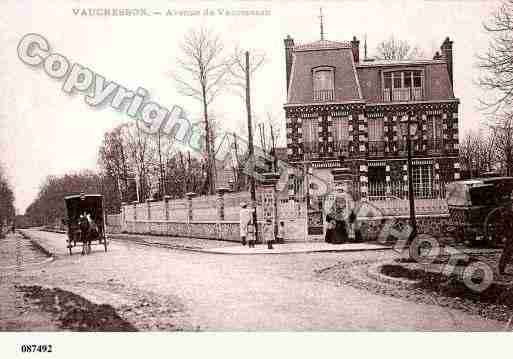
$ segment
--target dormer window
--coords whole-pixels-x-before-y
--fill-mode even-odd
[[[383,102],[392,102],[415,101],[423,99],[423,70],[408,70],[396,71],[387,71],[383,73]]]
[[[313,101],[334,101],[334,69],[331,67],[319,67],[314,69],[313,70]]]

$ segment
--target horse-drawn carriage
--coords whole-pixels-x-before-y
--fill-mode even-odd
[[[450,229],[459,241],[463,241],[473,244],[479,243],[495,245],[500,244],[505,237],[510,234],[506,233],[506,222],[511,220],[509,215],[512,205],[513,177],[492,177],[485,176],[478,178],[453,182],[447,186],[447,197],[448,207],[452,224]]]
[[[65,196],[65,200],[67,217],[65,221],[67,225],[67,235],[68,233],[67,245],[70,255],[72,255],[72,248],[81,243],[82,245],[82,254],[89,254],[91,250],[91,244],[103,245],[106,252],[107,250],[107,241],[105,233],[105,214],[103,206],[103,196],[99,194],[82,194],[78,195]]]

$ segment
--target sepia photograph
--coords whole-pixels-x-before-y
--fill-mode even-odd
[[[393,332],[392,343],[418,348],[427,344],[419,334],[448,345],[456,356],[461,333],[475,349],[464,348],[475,355],[486,346],[486,337],[510,339],[513,328],[513,0],[190,1],[0,0],[0,344],[1,357],[159,357],[169,354],[187,357],[333,356],[347,345],[346,356],[374,350],[372,356],[414,355],[408,349],[397,355],[382,332]]]

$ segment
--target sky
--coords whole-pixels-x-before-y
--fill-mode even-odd
[[[284,123],[283,105],[286,100],[284,47],[283,40],[288,33],[299,44],[320,39],[319,8],[323,7],[325,39],[336,41],[350,40],[354,35],[361,40],[361,49],[366,35],[370,56],[379,42],[392,36],[419,46],[427,56],[432,56],[448,35],[453,41],[455,95],[460,99],[460,132],[477,129],[483,114],[479,110],[478,99],[484,95],[475,83],[480,71],[476,68],[476,55],[487,51],[489,38],[481,25],[498,6],[498,2],[473,0],[461,1],[328,1],[309,2],[305,1],[206,1],[55,1],[1,0],[0,5],[0,135],[0,163],[4,166],[15,193],[17,211],[22,214],[37,195],[41,182],[48,176],[97,167],[97,152],[105,132],[117,125],[132,120],[128,116],[109,107],[93,108],[86,104],[82,93],[67,94],[61,89],[63,81],[49,77],[42,67],[30,67],[17,57],[17,45],[24,35],[31,33],[43,35],[50,43],[50,51],[63,55],[72,63],[78,63],[132,90],[142,87],[148,90],[151,100],[169,108],[177,104],[193,115],[200,112],[200,104],[178,93],[170,75],[177,68],[176,59],[179,55],[179,44],[187,30],[203,26],[219,33],[227,49],[239,48],[266,53],[267,61],[259,70],[252,83],[252,105],[258,120],[270,112]],[[233,131],[245,127],[245,110],[240,98],[226,91],[215,100],[213,108],[224,130]],[[162,11],[162,15],[144,16],[76,16],[73,10],[91,8],[144,8],[150,13]],[[235,10],[268,10],[269,15],[251,16],[219,15],[218,9]],[[202,14],[205,9],[213,10],[217,15],[166,15],[167,11],[198,11]]]

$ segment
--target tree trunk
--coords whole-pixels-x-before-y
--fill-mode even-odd
[[[211,147],[211,135],[209,122],[208,115],[208,106],[206,96],[206,91],[205,84],[202,83],[201,87],[202,87],[203,112],[204,115],[205,133],[206,150],[207,158],[207,178],[209,183],[208,190],[210,194],[215,194],[215,181],[213,167],[213,161]]]

